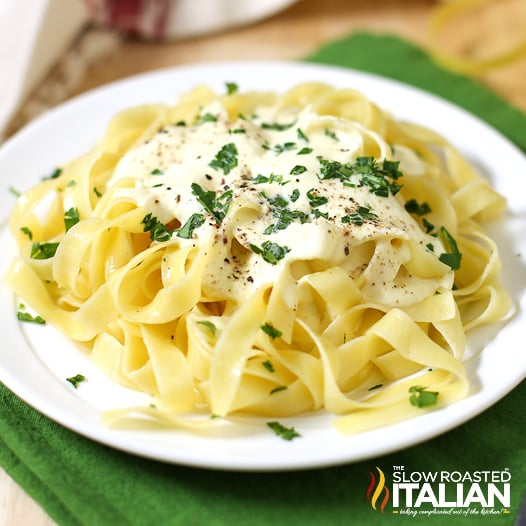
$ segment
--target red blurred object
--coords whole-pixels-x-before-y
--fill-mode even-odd
[[[98,23],[112,28],[127,35],[157,40],[163,40],[167,35],[167,23],[169,15],[171,0],[84,0],[94,20]]]

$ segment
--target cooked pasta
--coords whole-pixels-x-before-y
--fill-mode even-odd
[[[334,423],[342,433],[353,433],[405,419],[466,397],[469,387],[463,364],[467,330],[501,320],[510,309],[510,299],[498,282],[499,256],[494,242],[484,233],[483,222],[503,212],[506,203],[449,143],[427,128],[397,120],[357,91],[316,83],[302,83],[285,92],[242,92],[232,83],[222,95],[201,86],[180,97],[175,105],[144,105],[116,114],[102,139],[87,153],[69,163],[19,197],[10,225],[20,250],[6,278],[13,291],[66,336],[88,347],[95,363],[117,383],[148,394],[156,401],[147,407],[122,408],[107,415],[109,422],[134,414],[190,429],[240,415],[280,418],[324,409],[337,416]]]

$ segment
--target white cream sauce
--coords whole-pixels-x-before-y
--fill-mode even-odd
[[[117,193],[132,199],[164,224],[176,220],[183,226],[195,213],[206,218],[205,222],[194,230],[191,239],[178,238],[182,244],[213,238],[213,246],[205,271],[203,286],[209,294],[242,300],[264,283],[275,282],[280,268],[298,260],[326,261],[344,267],[352,274],[364,270],[356,267],[361,258],[353,257],[366,242],[380,238],[409,239],[422,246],[431,246],[437,255],[445,250],[438,239],[423,232],[416,222],[407,212],[397,196],[379,197],[366,186],[360,184],[360,175],[353,175],[347,185],[340,179],[320,179],[321,164],[320,157],[331,162],[352,163],[363,154],[364,136],[377,142],[381,159],[392,157],[390,148],[375,134],[343,119],[319,116],[307,109],[292,119],[278,122],[291,125],[277,130],[272,115],[229,121],[225,111],[218,102],[203,110],[202,115],[213,115],[215,120],[185,125],[166,126],[150,140],[122,157],[109,184],[129,177],[135,181],[133,187],[120,188]],[[393,267],[401,264],[386,250],[384,259],[377,269],[385,269],[386,280],[379,277],[379,294],[393,303],[413,302],[410,291],[393,283]],[[192,192],[192,183],[219,196],[227,192],[233,193],[227,215],[222,221],[216,221]],[[267,241],[285,250],[285,256],[274,264],[268,263],[254,247],[262,248]],[[214,159],[220,158],[224,145],[235,146],[235,166],[214,167]],[[281,229],[277,227],[279,211],[275,199],[283,200],[281,206],[297,216]],[[411,172],[419,172],[418,160],[408,151],[400,158],[400,169],[403,173],[405,159]],[[353,214],[361,214],[363,222],[352,220]],[[436,283],[430,283],[428,288],[438,287]],[[312,198],[323,198],[318,204]]]

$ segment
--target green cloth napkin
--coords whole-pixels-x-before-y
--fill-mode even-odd
[[[288,473],[237,473],[201,470],[147,460],[116,451],[76,435],[39,414],[0,385],[0,464],[47,512],[60,525],[164,526],[311,525],[416,525],[425,520],[427,525],[514,525],[526,484],[526,416],[525,411],[526,381],[483,414],[441,437],[397,453],[363,462],[330,468]],[[436,93],[466,108],[486,120],[526,151],[526,116],[474,81],[444,71],[435,65],[423,51],[397,37],[365,34],[354,34],[347,38],[328,44],[306,60],[356,68],[398,79]],[[412,517],[394,513],[389,503],[384,512],[374,510],[366,496],[371,471],[379,467],[389,476],[395,465],[404,465],[407,472],[500,470],[508,468],[511,474],[511,514],[501,515]]]

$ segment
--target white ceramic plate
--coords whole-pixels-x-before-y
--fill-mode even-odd
[[[517,312],[504,326],[479,332],[470,337],[467,367],[472,389],[468,398],[451,406],[402,423],[353,436],[341,436],[332,426],[333,416],[321,413],[280,420],[284,425],[293,425],[302,437],[289,442],[277,438],[262,419],[248,419],[203,436],[172,430],[110,430],[101,425],[100,414],[102,410],[143,401],[142,396],[117,386],[97,371],[82,352],[50,327],[17,323],[16,318],[17,302],[3,285],[0,298],[0,380],[27,403],[59,423],[98,442],[139,455],[170,462],[210,468],[240,470],[281,470],[325,466],[361,460],[399,450],[424,441],[447,431],[480,413],[503,397],[526,376],[526,354],[523,349],[526,332],[526,272],[524,258],[526,251],[526,159],[512,144],[484,123],[451,104],[416,89],[379,77],[338,68],[296,63],[237,62],[199,65],[157,72],[125,80],[96,90],[65,104],[34,122],[6,144],[0,152],[0,172],[4,189],[0,194],[1,225],[0,250],[0,274],[5,274],[13,248],[5,227],[14,199],[7,189],[26,190],[60,163],[85,152],[101,135],[109,118],[120,109],[143,102],[174,102],[176,95],[204,82],[222,92],[226,81],[237,82],[241,89],[266,88],[280,91],[301,81],[322,80],[331,84],[356,88],[399,117],[429,126],[449,139],[509,201],[510,215],[491,228],[502,254],[504,283],[513,296]],[[80,372],[88,378],[76,391],[65,379]]]

